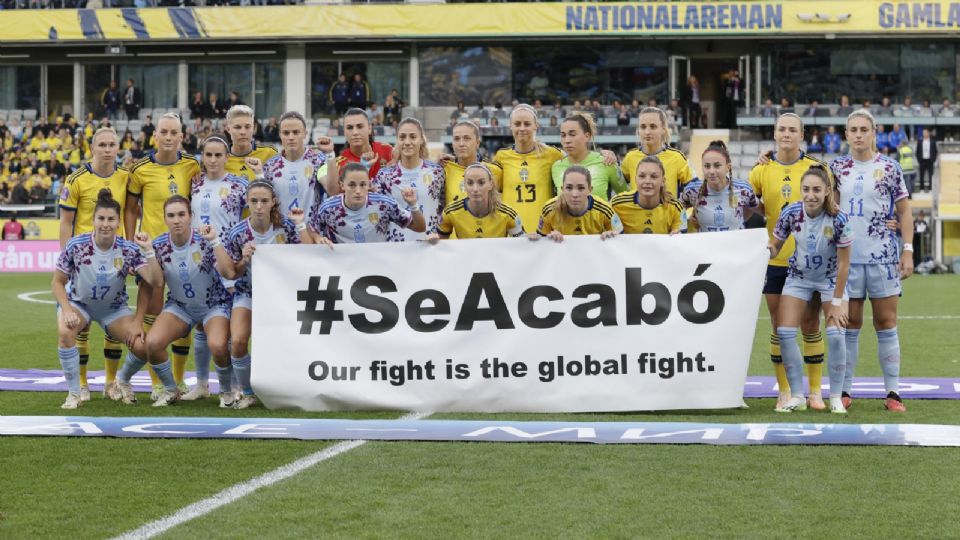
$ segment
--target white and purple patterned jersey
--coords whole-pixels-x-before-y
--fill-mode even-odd
[[[832,281],[836,279],[838,267],[837,248],[855,245],[853,232],[847,215],[842,211],[831,217],[825,211],[813,219],[806,213],[801,202],[796,202],[784,208],[773,230],[773,236],[782,241],[793,233],[796,245],[793,256],[789,260],[789,276],[812,282]]]
[[[414,220],[411,212],[398,206],[396,200],[389,196],[371,193],[368,196],[366,205],[357,210],[350,209],[344,203],[343,194],[328,199],[322,204],[319,211],[310,225],[313,230],[324,235],[334,243],[363,243],[389,241],[392,224],[403,230]]]
[[[246,207],[246,194],[248,182],[245,178],[228,173],[224,178],[217,180],[211,180],[204,175],[192,185],[191,193],[192,227],[197,230],[201,225],[213,225],[216,229],[221,240],[225,240],[228,233],[235,225],[241,221],[243,212]]]
[[[708,185],[706,196],[701,199],[699,193],[704,181],[698,178],[686,185],[680,197],[681,202],[686,206],[693,208],[700,232],[708,232],[744,229],[744,217],[746,208],[755,208],[759,207],[759,202],[750,184],[739,180],[732,180],[728,188],[718,191],[713,191]],[[731,203],[731,193],[733,202]]]
[[[241,261],[243,246],[250,242],[258,245],[263,244],[301,244],[300,234],[296,231],[295,224],[290,220],[284,217],[280,227],[272,227],[266,234],[260,234],[255,231],[250,224],[251,219],[247,218],[235,226],[230,232],[224,244],[225,250],[235,262]],[[252,290],[252,261],[247,266],[244,274],[238,278],[235,284],[235,294],[251,296]]]
[[[208,308],[229,303],[231,296],[222,283],[222,279],[216,269],[216,259],[212,246],[194,230],[185,246],[175,246],[169,233],[164,233],[152,242],[157,259],[162,269],[168,290],[168,301],[172,300],[189,309]]]
[[[147,261],[138,245],[117,236],[111,249],[101,250],[95,246],[92,232],[76,236],[70,240],[58,258],[56,268],[68,276],[67,292],[69,300],[101,310],[114,310],[127,306],[126,277],[147,265]]]
[[[276,194],[280,203],[281,215],[287,215],[292,208],[299,208],[303,209],[308,219],[316,213],[326,194],[323,184],[317,180],[319,174],[322,178],[326,173],[326,154],[315,149],[309,147],[299,161],[288,161],[283,154],[274,157],[267,161],[263,168],[264,178],[274,184]]]
[[[886,226],[886,221],[893,218],[896,202],[908,196],[901,167],[895,160],[878,153],[872,160],[864,162],[856,161],[850,155],[842,156],[832,161],[830,165],[840,194],[839,208],[848,214],[856,240],[852,248],[851,264],[883,264],[899,262],[898,244],[895,233]]]
[[[445,197],[445,175],[441,166],[434,162],[423,160],[419,168],[405,169],[398,164],[381,168],[376,177],[371,183],[371,192],[391,196],[401,206],[406,208],[407,204],[403,199],[401,189],[413,186],[417,194],[417,204],[426,221],[426,233],[420,233],[406,229],[396,224],[392,226],[389,241],[408,241],[423,240],[428,233],[436,232],[440,224]]]

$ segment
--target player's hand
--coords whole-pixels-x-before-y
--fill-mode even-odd
[[[305,216],[303,209],[298,207],[294,207],[289,211],[288,216],[289,219],[294,222],[295,225],[298,225],[304,222]]]
[[[779,249],[771,242],[772,243],[768,243],[767,249],[768,249],[770,256],[769,258],[772,259],[776,257],[779,251]]]
[[[263,163],[259,158],[247,156],[244,160],[245,165],[252,171],[253,171],[256,177],[261,177],[263,173]]]
[[[773,160],[773,151],[769,151],[765,152],[761,152],[757,159],[757,165],[764,165],[768,163]]]
[[[847,302],[843,302],[841,306],[837,306],[830,304],[827,310],[827,324],[829,324],[831,320],[835,321],[840,326],[846,328],[848,321],[848,306]]]
[[[205,224],[200,226],[198,230],[202,238],[208,241],[214,241],[217,237],[217,231],[214,226],[209,224]]]
[[[256,245],[252,242],[248,242],[243,246],[242,251],[242,260],[245,264],[249,264],[254,254],[256,249]]]
[[[616,231],[604,231],[600,234],[601,240],[606,240],[615,238],[618,234]]]
[[[377,158],[376,154],[367,140],[364,144],[363,150],[360,155],[361,160],[370,164],[373,164]]]
[[[333,139],[325,135],[318,134],[314,142],[317,148],[321,151],[325,153],[329,153],[334,151],[334,146]]]
[[[73,330],[79,328],[82,320],[78,313],[70,307],[66,306],[62,308],[62,314],[64,322],[67,328]]]
[[[899,268],[900,270],[900,277],[903,281],[908,278],[912,275],[914,270],[913,257],[913,252],[909,251],[904,251],[901,256]]]
[[[145,251],[148,251],[152,249],[152,246],[150,237],[147,233],[140,231],[142,232],[137,232],[134,236],[134,241],[139,247]]]
[[[142,320],[134,320],[134,331],[129,334],[124,341],[125,345],[130,349],[135,347],[138,342],[142,344],[145,340],[145,332],[143,329],[143,324]]]
[[[438,163],[443,164],[446,162],[456,162],[456,158],[455,155],[450,154],[446,153],[442,153],[438,159]]]
[[[406,187],[401,189],[401,194],[404,201],[410,206],[416,205],[417,201],[417,196],[416,189],[412,187]]]
[[[600,152],[603,158],[603,163],[608,166],[615,165],[618,163],[617,155],[613,152],[607,149],[602,149]]]
[[[311,234],[315,244],[327,246],[331,251],[334,249],[334,243],[328,238],[322,234],[313,234],[311,231],[310,235]]]
[[[440,240],[440,238],[439,234],[435,233],[429,233],[425,238],[426,242],[427,242],[432,245],[436,245]]]
[[[886,221],[885,224],[888,229],[892,231],[895,231],[899,230],[899,222],[897,219],[893,218]]]
[[[531,241],[537,241],[540,239],[540,235],[537,233],[529,233],[525,235],[528,237],[527,238]]]
[[[564,239],[564,235],[555,229],[546,235],[546,238],[558,243],[562,243]]]

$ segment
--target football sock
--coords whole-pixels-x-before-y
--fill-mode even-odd
[[[846,370],[843,387],[843,392],[851,393],[852,385],[855,374],[855,370],[859,356],[859,341],[860,329],[852,329],[848,328],[845,332],[846,356]]]
[[[829,326],[826,330],[829,351],[828,362],[830,393],[830,397],[840,397],[843,387],[846,371],[846,347],[844,329],[839,327]]]
[[[802,358],[799,345],[797,342],[797,329],[788,327],[778,327],[777,332],[780,339],[780,344],[782,355],[787,377],[791,391],[791,397],[801,397],[804,395],[803,388],[803,375]]]
[[[900,346],[896,327],[890,329],[877,331],[878,341],[878,355],[883,375],[885,388],[887,392],[894,392],[899,393],[900,353]]]
[[[78,395],[80,394],[81,383],[79,375],[79,364],[80,356],[76,346],[67,348],[58,348],[58,355],[68,386],[70,393]]]

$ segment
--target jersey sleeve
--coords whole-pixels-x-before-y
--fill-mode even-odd
[[[550,217],[552,205],[545,205],[544,209],[542,210],[537,229],[537,234],[543,236],[547,235],[554,230],[552,226],[552,221]]]
[[[696,177],[689,162],[686,158],[683,158],[683,163],[678,172],[678,191],[684,187],[687,184],[693,181]]]
[[[748,186],[744,186],[740,191],[740,198],[742,206],[746,208],[757,208],[759,205],[759,200],[756,194],[753,189]]]
[[[128,266],[130,273],[136,273],[143,269],[147,264],[146,258],[139,246],[131,242],[124,242],[122,250],[124,254],[124,258]]]
[[[451,217],[452,213],[446,211],[441,214],[441,218],[438,227],[438,233],[443,236],[450,236],[453,231],[453,225]]]
[[[224,248],[234,262],[240,261],[242,258],[242,251],[243,247],[242,236],[239,230],[235,229],[228,235],[226,242],[224,242]]]
[[[748,178],[748,182],[754,191],[755,196],[762,198],[763,195],[762,190],[762,167],[759,165],[755,165],[751,170]]]
[[[389,220],[405,228],[411,224],[413,220],[413,215],[409,210],[402,208],[391,198],[388,204],[389,211],[387,216]]]
[[[524,231],[521,219],[519,215],[514,215],[504,214],[504,218],[507,222],[507,236],[512,237],[519,237],[524,235]]]
[[[603,169],[606,173],[608,184],[615,194],[623,193],[623,192],[628,191],[629,187],[620,168],[614,165],[604,165]]]
[[[833,240],[836,247],[840,248],[852,245],[854,238],[854,233],[848,219],[847,215],[840,211],[834,218],[834,236]]]
[[[142,194],[143,188],[143,182],[138,171],[134,170],[129,173],[128,188],[128,195],[132,195],[138,197]]]
[[[76,268],[73,257],[74,248],[69,244],[59,255],[56,265],[56,269],[62,272],[68,276],[70,276]]]
[[[607,220],[607,230],[614,232],[618,234],[622,234],[624,229],[622,221],[617,213],[613,212]]]
[[[503,169],[499,164],[488,162],[486,164],[491,172],[498,191],[502,192],[503,188]]]
[[[60,198],[60,207],[64,209],[75,211],[79,205],[79,195],[80,187],[76,179],[66,181],[61,189]]]
[[[789,238],[792,228],[793,215],[792,214],[789,206],[783,210],[774,227],[772,232],[773,236],[779,240],[784,241]]]
[[[891,176],[891,182],[893,183],[892,190],[892,200],[896,202],[908,197],[909,195],[905,182],[902,169],[899,164],[895,163],[893,169]]]
[[[557,193],[560,193],[562,189],[563,173],[567,167],[563,164],[561,160],[553,163],[551,167],[551,175],[554,187]]]

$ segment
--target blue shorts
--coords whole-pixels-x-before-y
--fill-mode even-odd
[[[209,307],[204,306],[202,309],[190,308],[184,305],[174,301],[168,301],[162,310],[163,313],[171,313],[192,328],[194,326],[199,323],[205,324],[215,317],[223,317],[229,320],[231,311],[230,306],[225,304]]]
[[[813,299],[815,293],[819,293],[822,304],[829,304],[834,296],[836,285],[835,280],[810,281],[806,281],[800,278],[788,277],[781,293],[784,296],[789,296],[809,302]],[[847,300],[847,295],[845,292],[842,299]]]
[[[768,265],[765,278],[763,290],[763,294],[781,294],[788,274],[788,268],[784,266],[784,267]]]
[[[899,263],[882,263],[880,264],[851,264],[846,288],[848,296],[853,299],[876,298],[885,298],[900,295],[902,291],[899,274]]]
[[[107,309],[78,303],[71,300],[70,304],[81,316],[85,321],[84,326],[88,325],[92,322],[97,322],[105,331],[114,322],[121,318],[134,315],[131,309],[125,305],[117,309]],[[58,312],[60,310],[58,305]]]
[[[241,308],[246,309],[252,311],[252,297],[246,294],[234,293],[233,300],[233,309]]]

